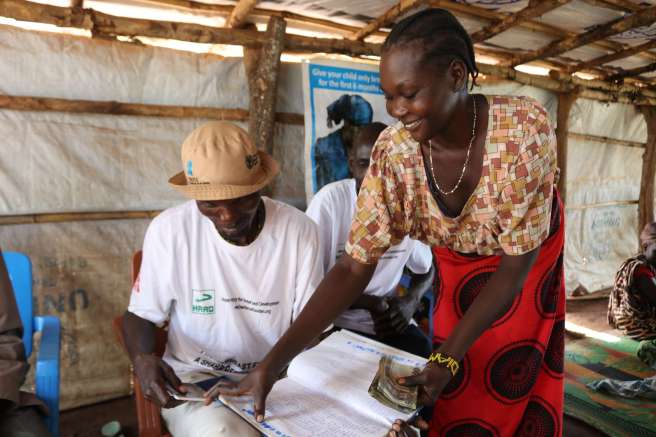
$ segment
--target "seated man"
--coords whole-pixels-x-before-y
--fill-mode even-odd
[[[43,415],[46,411],[45,406],[32,394],[20,391],[29,367],[25,357],[24,346],[22,340],[23,330],[14,294],[2,255],[0,250],[0,436],[27,437],[46,437],[50,435],[43,420]]]
[[[183,171],[169,179],[170,185],[193,200],[164,211],[152,221],[145,235],[140,273],[134,285],[123,328],[131,359],[146,397],[163,407],[162,415],[173,436],[260,436],[257,432],[238,416],[216,402],[207,407],[201,402],[178,403],[167,390],[185,391],[180,382],[195,382],[218,376],[238,379],[251,371],[288,328],[314,291],[323,274],[316,225],[302,213],[290,206],[261,196],[260,191],[278,174],[278,164],[267,153],[257,150],[247,133],[236,125],[213,121],[193,131],[181,146]],[[154,355],[155,327],[169,321],[166,350],[162,359]]]
[[[625,335],[637,340],[656,339],[656,221],[645,226],[640,235],[642,254],[627,260],[621,265],[616,275],[614,287],[609,298],[608,321],[611,326],[623,331]]]
[[[391,247],[382,258],[365,292],[354,304],[335,321],[335,326],[352,330],[414,354],[427,357],[432,351],[430,339],[413,323],[412,317],[423,294],[430,286],[433,276],[432,255],[428,246],[407,237],[399,245]],[[379,134],[386,126],[381,123],[372,123],[359,128],[355,136],[353,146],[348,150],[350,170],[353,177],[328,184],[315,194],[305,213],[319,225],[319,233],[322,246],[324,270],[328,272],[343,253],[355,210],[357,194],[369,165],[372,148]],[[411,285],[402,297],[397,288],[405,266],[412,272]]]

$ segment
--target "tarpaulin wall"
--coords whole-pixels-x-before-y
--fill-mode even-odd
[[[179,145],[186,135],[205,120],[0,110],[0,215],[96,211],[159,210],[184,200],[166,185],[169,176],[180,170]],[[62,408],[68,408],[118,396],[129,392],[128,361],[116,343],[110,327],[111,319],[125,310],[129,296],[130,256],[140,247],[148,220],[137,219],[1,226],[0,248],[28,253],[34,263],[36,311],[60,316],[63,324]],[[238,108],[248,108],[248,88],[241,60],[147,47],[0,27],[0,59],[11,61],[0,62],[0,94],[152,104]],[[618,263],[637,250],[637,206],[611,203],[638,198],[642,149],[571,140],[568,161],[567,286],[569,293],[581,285],[591,292],[610,286]],[[641,116],[630,106],[578,100],[571,112],[570,131],[645,142],[647,129]],[[304,127],[277,123],[273,153],[283,166],[274,188],[274,197],[301,207],[305,205],[304,168]],[[303,113],[300,64],[282,64],[277,111]],[[556,121],[557,99],[553,93],[508,82],[481,86],[481,92],[530,95],[542,102]]]

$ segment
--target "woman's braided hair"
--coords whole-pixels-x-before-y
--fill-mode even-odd
[[[458,58],[467,66],[468,74],[472,79],[471,86],[476,85],[476,79],[478,75],[478,70],[476,66],[473,44],[469,35],[454,15],[445,9],[429,8],[407,17],[395,24],[384,42],[382,52],[387,51],[393,47],[410,43],[419,43],[423,45],[424,53],[421,61],[423,65],[431,63],[441,67],[447,67],[454,59]]]

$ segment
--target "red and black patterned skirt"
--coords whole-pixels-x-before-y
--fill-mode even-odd
[[[504,437],[508,436],[543,437],[561,436],[564,395],[563,369],[564,365],[565,292],[563,266],[564,229],[563,210],[559,197],[555,193],[550,236],[542,245],[537,260],[529,273],[523,288],[506,311],[472,346],[462,361],[460,371],[443,391],[435,406],[429,433],[430,437]],[[447,338],[499,264],[500,256],[471,257],[460,254],[445,248],[433,248],[438,263],[439,279],[437,285],[434,318],[434,342],[437,346]]]

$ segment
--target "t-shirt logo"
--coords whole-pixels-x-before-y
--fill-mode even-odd
[[[210,315],[215,313],[215,289],[203,289],[199,290],[195,289],[192,289],[192,313],[201,314],[205,314]]]

